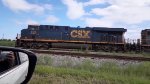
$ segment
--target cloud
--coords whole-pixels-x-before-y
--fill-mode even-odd
[[[28,25],[32,25],[30,24],[35,25],[40,24],[38,22],[30,19],[26,21],[27,26]]]
[[[59,20],[60,19],[55,16],[51,15],[47,17],[46,20],[47,23],[55,23],[59,21]]]
[[[44,4],[44,6],[43,7],[48,10],[52,10],[53,8],[54,7],[50,4]]]
[[[101,4],[105,2],[105,0],[89,0],[89,1],[84,3],[83,5],[86,6],[94,5]]]
[[[140,39],[141,35],[141,30],[143,29],[138,28],[134,29],[136,28],[131,29],[133,28],[128,28],[127,32],[125,34],[125,38],[128,39],[128,38],[133,39]]]
[[[14,20],[14,23],[17,25],[22,25],[24,23],[20,22],[22,21]]]
[[[120,22],[128,24],[138,24],[143,22],[144,21],[150,21],[150,0],[131,0],[133,1],[129,0],[109,0],[106,2],[110,4],[110,6],[103,8],[93,8],[91,11],[91,13],[96,14],[94,15],[100,16],[106,19],[109,19],[113,25],[114,24]]]
[[[80,2],[77,0],[62,0],[62,1],[67,7],[68,8],[67,13],[68,18],[72,20],[76,19],[80,19],[80,20],[84,19],[86,25],[91,26],[92,26],[93,23],[93,26],[102,26],[106,25],[106,27],[109,27],[114,26],[119,23],[122,24],[132,25],[139,24],[145,21],[150,21],[150,0],[116,0],[90,0],[86,2]],[[110,4],[106,6],[101,8],[102,7],[95,6],[91,6],[92,5],[104,5],[106,4]],[[90,9],[92,10],[89,11],[89,9]],[[90,17],[93,16],[95,16],[94,17]],[[96,15],[97,18],[95,18]],[[90,5],[91,7],[89,7]],[[86,10],[87,8],[88,10]]]
[[[125,34],[126,39],[127,38],[134,39],[140,38],[142,29],[146,29],[145,27],[149,26],[142,23],[149,22],[150,22],[150,0],[104,0],[90,0],[87,2],[83,3],[85,9],[89,7],[90,5],[91,10],[87,12],[92,15],[89,17],[90,16],[83,17],[86,25],[90,26],[109,27],[120,27],[124,28],[128,30]],[[91,6],[92,5],[99,5],[97,4],[101,5],[110,4],[106,6],[105,7]],[[143,27],[145,28],[140,28]]]
[[[36,21],[31,19],[28,19],[23,21],[15,20],[14,21],[16,25],[29,25],[31,24],[34,25],[38,25],[40,23]]]
[[[53,23],[53,24],[58,22],[59,21],[59,17],[58,19],[57,17],[53,15],[50,15],[47,17],[42,18],[40,21],[38,20],[39,21],[35,20],[31,19],[33,18],[29,18],[25,20],[14,20],[14,23],[17,25],[25,25],[23,26],[28,25],[38,25],[42,24]]]
[[[38,13],[42,13],[47,9],[44,7],[50,7],[51,9],[51,6],[47,4],[43,5],[43,6],[35,4],[33,4],[26,1],[28,0],[14,0],[16,1],[12,0],[2,0],[2,2],[5,6],[9,8],[13,11],[18,12],[22,11],[25,12],[30,12],[35,11],[33,12],[40,14]]]
[[[111,27],[112,25],[111,21],[110,23],[109,20],[102,19],[92,18],[86,18],[84,19],[87,26],[92,27]]]
[[[83,4],[79,2],[78,2],[75,0],[62,0],[62,2],[66,5],[68,9],[67,14],[68,18],[73,20],[76,19],[81,18],[85,13],[84,9],[83,8]]]

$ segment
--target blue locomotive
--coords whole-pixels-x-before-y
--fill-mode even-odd
[[[150,51],[150,29],[144,29],[146,30],[142,30],[141,33],[141,46],[142,50],[146,50]]]
[[[90,48],[93,49],[97,50],[98,49],[107,51],[112,50],[123,50],[125,45],[124,45],[125,43],[124,38],[124,34],[127,30],[123,28],[116,28],[98,27],[87,27],[83,28],[77,27],[64,26],[48,25],[28,25],[28,28],[26,29],[22,29],[21,32],[21,36],[19,39],[17,36],[16,45],[16,46],[20,47],[29,48],[36,48],[36,49],[40,48],[44,48],[48,49],[51,48],[54,43],[58,43],[75,44],[86,44],[89,46],[90,44]]]

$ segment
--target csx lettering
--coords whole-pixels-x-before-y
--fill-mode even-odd
[[[89,34],[90,32],[91,31],[79,30],[72,30],[70,34],[72,38],[90,38]]]

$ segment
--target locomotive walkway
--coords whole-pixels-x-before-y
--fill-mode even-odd
[[[85,53],[77,52],[63,51],[57,50],[53,51],[55,50],[31,50],[32,52],[46,54],[52,54],[59,55],[63,56],[66,55],[74,57],[78,57],[78,58],[82,57],[86,57],[84,58],[88,57],[92,59],[99,58],[110,59],[125,60],[142,61],[150,61],[150,58],[148,57],[140,57],[126,56],[111,55],[102,55],[89,53],[87,52],[88,53],[83,52]]]

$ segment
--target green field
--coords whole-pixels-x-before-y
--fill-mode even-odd
[[[5,46],[14,47],[15,45],[15,41],[7,40],[0,40],[0,46]]]
[[[65,66],[53,66],[52,63],[53,60],[49,57],[44,57],[44,56],[42,57],[38,57],[38,62],[33,76],[29,84],[150,84],[150,62],[141,62],[137,64],[131,64],[127,66],[123,67],[119,67],[117,64],[110,62],[108,62],[104,63],[100,66],[95,67],[92,62],[88,61],[86,61],[79,65],[73,67],[69,65],[69,61],[68,63],[64,62],[65,64]]]

